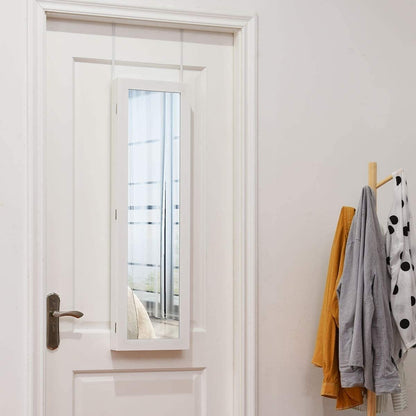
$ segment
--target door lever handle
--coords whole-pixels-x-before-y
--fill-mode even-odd
[[[84,314],[79,311],[60,311],[60,298],[58,294],[54,293],[50,293],[47,297],[47,306],[46,310],[47,314],[47,348],[51,350],[58,348],[60,342],[59,325],[59,317],[69,316],[77,318],[81,318]]]
[[[84,314],[82,312],[78,311],[61,311],[63,312],[54,311],[53,313],[52,311],[52,316],[56,318],[64,317],[65,316],[69,316],[77,318],[81,318]]]

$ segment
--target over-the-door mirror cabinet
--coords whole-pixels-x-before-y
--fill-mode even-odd
[[[116,350],[164,350],[185,349],[189,348],[190,302],[190,175],[190,110],[182,84],[126,79],[115,79],[112,86],[112,147],[111,154],[112,198],[111,257],[111,349]]]

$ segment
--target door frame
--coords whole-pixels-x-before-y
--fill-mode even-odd
[[[239,14],[131,6],[123,0],[116,3],[103,3],[93,0],[27,0],[27,103],[28,227],[27,246],[29,261],[26,298],[28,302],[27,309],[27,416],[43,416],[45,392],[44,382],[45,348],[45,238],[45,185],[44,152],[45,88],[46,70],[45,53],[46,17],[144,25],[184,29],[234,33],[234,93],[233,185],[234,283],[234,378],[233,416],[256,416],[258,412],[257,373],[257,330],[258,324],[257,301],[257,95],[257,16],[252,14]]]

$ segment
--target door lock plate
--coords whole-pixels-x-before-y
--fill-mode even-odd
[[[55,293],[52,293],[47,296],[47,348],[51,350],[58,348],[60,342],[59,327],[59,318],[53,316],[53,312],[60,310],[60,299],[59,295]]]
[[[47,296],[47,348],[51,350],[55,350],[59,345],[60,341],[59,322],[59,318],[63,316],[69,316],[79,318],[83,316],[83,313],[78,311],[66,311],[60,312],[60,299],[59,295],[55,293],[52,293]]]

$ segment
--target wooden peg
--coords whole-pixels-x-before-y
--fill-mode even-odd
[[[377,162],[370,162],[368,166],[368,185],[372,188],[374,192],[375,200],[377,201]],[[376,416],[376,395],[374,392],[367,390],[367,416]]]

